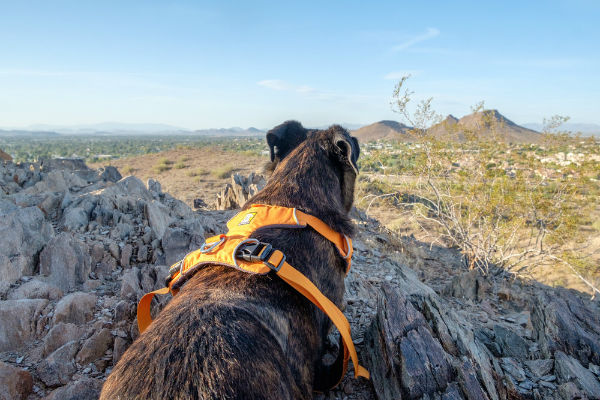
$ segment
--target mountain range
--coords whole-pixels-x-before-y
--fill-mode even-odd
[[[494,139],[518,143],[535,143],[541,139],[541,134],[534,130],[518,125],[505,117],[496,110],[486,110],[466,115],[459,119],[449,114],[444,120],[428,129],[427,133],[438,138],[442,137],[448,140],[465,141],[465,134],[471,133],[483,136],[490,136],[494,135]],[[361,128],[352,132],[360,141],[365,142],[376,140],[388,140],[415,141],[415,136],[411,134],[411,127],[395,121],[384,120]]]

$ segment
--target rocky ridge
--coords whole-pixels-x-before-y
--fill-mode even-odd
[[[24,164],[2,163],[0,169],[0,322],[0,399],[94,399],[115,362],[138,335],[135,313],[136,303],[144,293],[162,287],[168,266],[200,245],[205,237],[225,230],[225,222],[235,211],[196,211],[161,190],[160,183],[151,179],[145,184],[133,176],[122,178],[116,169],[91,170],[78,160],[45,160],[38,163]],[[345,309],[362,362],[371,370],[372,381],[354,380],[348,375],[337,389],[314,398],[343,399],[543,399],[600,398],[600,306],[570,291],[515,281],[500,272],[487,278],[461,268],[458,256],[448,249],[436,248],[406,239],[398,238],[356,209],[352,215],[359,228],[352,269],[346,281]],[[232,190],[236,193],[255,180],[243,178],[231,181]],[[158,306],[169,301],[164,295]]]

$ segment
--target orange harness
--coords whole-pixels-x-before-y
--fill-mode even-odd
[[[340,333],[344,347],[344,366],[341,378],[345,375],[349,358],[351,358],[354,366],[354,376],[369,378],[369,372],[359,364],[356,350],[352,341],[350,325],[340,309],[324,295],[320,291],[307,277],[286,262],[286,257],[281,251],[250,237],[256,230],[264,228],[304,228],[309,225],[320,234],[332,242],[345,260],[347,265],[346,274],[349,270],[353,251],[351,239],[333,230],[320,219],[291,208],[267,205],[252,205],[250,208],[241,212],[227,222],[228,233],[208,238],[201,248],[190,253],[170,268],[170,280],[167,287],[148,293],[141,298],[137,310],[138,326],[141,334],[152,322],[150,311],[151,301],[155,294],[166,294],[170,292],[175,296],[181,286],[200,268],[208,264],[229,266],[251,274],[266,274],[273,270],[282,279],[323,311],[332,321]]]

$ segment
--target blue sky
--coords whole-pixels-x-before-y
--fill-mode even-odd
[[[400,119],[389,108],[393,86],[402,75],[410,72],[409,86],[417,98],[434,97],[434,108],[440,113],[461,116],[470,112],[470,107],[480,101],[518,123],[537,122],[554,114],[569,115],[572,122],[600,123],[600,1],[498,1],[488,4],[480,1],[378,2],[351,1],[253,2],[148,1],[0,1],[0,126],[25,126],[39,123],[66,125],[110,121],[170,124],[193,129],[236,126],[267,128],[292,117],[310,126],[337,123],[369,123],[383,119]]]

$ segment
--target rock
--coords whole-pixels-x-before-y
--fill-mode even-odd
[[[267,182],[263,176],[252,173],[247,177],[237,174],[233,174],[231,177],[231,183],[226,185],[226,187],[217,195],[216,204],[217,210],[228,210],[240,208],[251,197],[263,188]]]
[[[557,378],[559,384],[574,382],[578,388],[586,394],[589,398],[600,399],[600,383],[596,377],[592,372],[581,365],[578,360],[558,350],[555,354],[555,371]]]
[[[576,358],[585,366],[591,363],[600,364],[600,311],[592,309],[593,303],[586,304],[581,299],[566,289],[556,289],[551,293],[540,293],[534,299],[531,319],[538,342],[543,355],[547,358],[551,358],[557,349]]]
[[[180,260],[190,251],[191,238],[187,231],[180,228],[168,228],[165,232],[162,241],[162,247],[164,251],[167,265],[171,265]]]
[[[21,299],[38,299],[59,300],[63,295],[63,291],[55,285],[45,282],[37,278],[33,278],[33,279],[21,285],[13,291],[9,293],[8,298],[9,300],[14,299],[14,300]]]
[[[114,341],[113,354],[113,365],[117,365],[116,364],[124,353],[130,344],[126,339],[119,337],[115,337]]]
[[[452,367],[448,364],[446,353],[440,344],[432,336],[424,316],[416,310],[406,297],[386,284],[382,288],[382,294],[378,299],[377,316],[369,331],[367,340],[369,344],[368,353],[368,363],[376,393],[380,399],[399,398],[405,395],[409,398],[420,398],[425,395],[430,396],[439,392],[443,392],[453,376]]]
[[[97,299],[95,295],[81,292],[76,292],[68,295],[61,299],[56,306],[53,319],[54,324],[61,322],[78,324],[82,324],[92,319],[96,305]]]
[[[584,395],[582,391],[578,389],[574,382],[568,382],[559,386],[558,391],[560,395],[563,400],[572,400],[579,399],[583,400],[585,399]]]
[[[504,371],[515,379],[516,381],[521,382],[525,381],[526,377],[525,371],[521,366],[515,359],[509,357],[505,357],[501,359],[500,363]]]
[[[106,167],[99,168],[97,171],[101,180],[111,182],[116,182],[122,179],[122,177],[118,170],[113,166],[104,166]]]
[[[120,260],[120,249],[117,243],[113,242],[112,241],[109,245],[109,251],[112,256],[113,257],[118,260],[119,258]]]
[[[102,381],[98,379],[86,378],[82,378],[74,382],[71,382],[67,385],[55,390],[43,400],[98,400],[102,386]]]
[[[35,368],[39,379],[43,381],[46,386],[55,387],[67,384],[72,376],[77,370],[74,360],[76,354],[79,347],[78,343],[75,341],[71,341],[62,346],[52,353]]]
[[[149,191],[157,195],[161,194],[162,192],[161,183],[151,178],[150,177],[147,181],[147,187]]]
[[[131,197],[135,199],[141,199],[147,201],[151,201],[153,198],[152,194],[148,191],[146,187],[140,179],[134,176],[128,176],[123,178],[114,184],[101,191],[101,195],[111,197],[116,200],[120,197],[126,196],[127,197]]]
[[[22,348],[27,342],[36,337],[39,326],[43,326],[45,322],[41,317],[43,311],[48,303],[48,300],[42,299],[22,299],[18,300],[12,300],[0,301],[0,351],[13,351]]]
[[[444,295],[474,300],[483,300],[485,297],[485,293],[489,290],[490,286],[485,277],[481,276],[478,270],[474,269],[457,276],[453,278],[451,282],[444,288],[443,293]]]
[[[28,371],[14,367],[1,361],[0,362],[0,399],[5,400],[25,400],[32,391],[33,385],[33,380],[31,375]]]
[[[104,328],[96,332],[84,342],[76,358],[78,364],[85,365],[102,357],[108,349],[112,347],[113,337],[111,333],[108,329]]]
[[[105,252],[104,245],[100,243],[96,243],[92,246],[91,251],[92,263],[97,263],[101,261],[103,259]]]
[[[141,263],[147,262],[149,257],[149,251],[148,246],[143,245],[138,248],[137,261]]]
[[[195,198],[193,201],[193,207],[196,208],[207,208],[208,206],[208,205],[203,199],[199,198]]]
[[[68,209],[65,213],[62,224],[64,228],[70,231],[76,231],[82,228],[87,226],[89,222],[89,216],[84,209],[78,207],[74,207]]]
[[[84,333],[84,329],[77,326],[77,325],[70,323],[63,323],[61,322],[52,327],[43,340],[43,345],[42,356],[45,357],[68,342],[78,340]]]
[[[86,281],[91,270],[91,258],[87,246],[82,242],[76,238],[71,233],[63,232],[52,239],[40,254],[40,273],[44,275],[48,276],[48,281],[59,287],[64,291],[68,291],[82,284]]]
[[[495,342],[499,345],[503,355],[507,357],[512,357],[520,359],[528,358],[528,346],[525,340],[511,330],[499,325],[494,325]]]
[[[156,236],[159,240],[163,238],[165,231],[173,220],[173,219],[169,214],[169,209],[158,201],[154,199],[153,201],[146,203],[145,211],[145,216],[148,221],[149,225],[153,230]]]
[[[538,360],[529,360],[524,362],[531,372],[537,377],[542,377],[549,374],[554,367],[554,359],[540,359]]]
[[[0,218],[0,260],[0,282],[12,283],[19,279],[25,275],[32,275],[35,267],[35,258],[45,245],[54,235],[54,231],[52,225],[45,220],[43,212],[38,207],[27,207],[25,208],[19,208],[5,215]]]
[[[129,267],[133,251],[133,249],[132,245],[128,244],[126,244],[123,248],[121,254],[120,262],[122,267]]]
[[[41,167],[45,172],[56,170],[66,170],[70,171],[85,170],[89,170],[83,159],[79,158],[59,158],[49,159],[43,158],[38,161]]]

